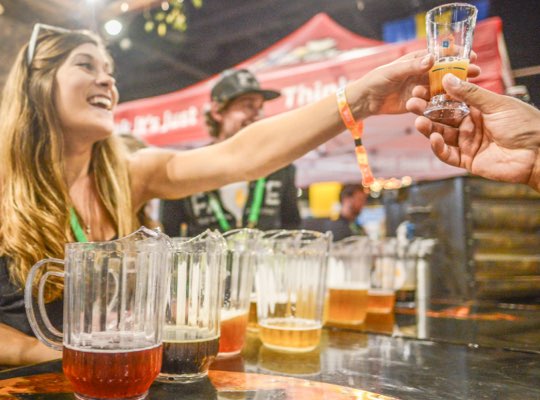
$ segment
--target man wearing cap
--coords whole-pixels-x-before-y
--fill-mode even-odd
[[[237,182],[211,192],[199,193],[184,199],[162,201],[161,218],[165,233],[171,236],[194,236],[208,229],[217,229],[222,232],[241,227],[250,227],[266,230],[283,228],[294,229],[300,225],[300,217],[296,200],[295,169],[292,164],[267,176],[251,182]],[[212,88],[210,109],[206,113],[206,122],[214,143],[226,140],[236,134],[239,130],[261,118],[264,102],[279,97],[280,93],[273,90],[262,89],[256,77],[248,70],[226,70]]]

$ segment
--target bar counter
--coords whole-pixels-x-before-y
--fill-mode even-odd
[[[414,399],[418,400],[447,399],[540,399],[540,352],[510,350],[506,349],[367,333],[341,329],[324,329],[320,347],[310,353],[280,353],[262,346],[257,334],[248,333],[246,345],[240,355],[216,360],[212,365],[209,378],[194,384],[171,384],[153,383],[148,399],[254,399],[258,400],[311,399]],[[61,372],[61,360],[0,371],[0,399],[74,399],[70,386]]]

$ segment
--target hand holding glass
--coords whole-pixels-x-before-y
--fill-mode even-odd
[[[473,39],[473,34],[476,21],[477,11],[476,7],[463,3],[452,3],[437,7],[429,11],[426,16],[426,29],[429,52],[435,57],[435,63],[429,72],[430,92],[431,99],[424,113],[426,117],[434,121],[449,125],[456,126],[469,112],[467,105],[450,97],[446,94],[442,85],[442,77],[448,73],[452,73],[462,80],[466,79]]]

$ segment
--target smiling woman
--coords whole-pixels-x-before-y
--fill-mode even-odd
[[[100,39],[92,33],[40,26],[28,44],[22,48],[10,73],[2,96],[0,134],[1,147],[0,196],[0,343],[11,343],[0,354],[0,363],[20,364],[57,356],[40,347],[31,335],[25,313],[22,291],[29,268],[41,258],[63,258],[65,243],[75,241],[101,241],[129,234],[138,227],[137,212],[144,203],[153,198],[173,199],[216,188],[233,182],[257,179],[283,167],[344,130],[335,97],[331,95],[319,101],[282,115],[254,122],[228,140],[196,150],[180,152],[156,149],[143,149],[129,155],[122,141],[113,134],[113,110],[118,100],[112,62]],[[422,51],[405,56],[388,65],[380,67],[345,87],[352,114],[359,119],[382,113],[402,113],[414,86],[427,83],[427,72],[434,61]],[[46,297],[53,306],[58,305],[62,292],[62,282],[53,281],[46,288]],[[51,315],[61,323],[61,306]],[[469,72],[474,76],[479,70],[472,65]]]
[[[123,147],[112,134],[113,122],[112,110],[118,99],[111,60],[99,38],[89,32],[74,31],[37,24],[28,44],[21,50],[8,78],[2,97],[1,112],[3,119],[0,135],[3,144],[0,156],[4,164],[0,179],[0,303],[0,323],[8,324],[22,332],[31,333],[25,316],[21,290],[31,265],[43,257],[62,257],[64,244],[78,239],[73,223],[84,226],[84,240],[101,240],[130,233],[138,226],[131,202],[128,167],[124,160]],[[35,342],[29,347],[27,338],[21,338],[22,348],[13,347],[19,358],[0,357],[0,363],[18,363],[38,360],[37,354],[50,357],[56,353],[41,347]],[[47,288],[47,297],[52,306],[54,320],[61,321],[61,307],[54,306],[62,293],[62,284],[53,281]],[[33,354],[25,351],[38,348]]]

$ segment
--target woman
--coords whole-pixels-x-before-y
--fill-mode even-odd
[[[103,241],[128,234],[140,225],[134,213],[151,198],[177,198],[219,187],[235,181],[249,181],[281,168],[344,130],[334,95],[300,109],[252,124],[231,139],[215,145],[184,152],[146,148],[129,156],[113,132],[113,112],[118,100],[111,60],[99,38],[88,32],[43,29],[20,52],[8,78],[3,94],[0,112],[2,119],[0,130],[2,168],[0,174],[0,321],[0,342],[4,351],[0,352],[0,364],[21,364],[47,360],[61,355],[41,345],[31,334],[25,317],[22,291],[28,271],[37,260],[47,257],[63,258],[63,247],[66,242],[81,240]],[[434,62],[423,51],[405,56],[391,64],[379,68],[347,86],[347,96],[353,113],[359,120],[375,114],[405,112],[405,105],[413,86],[427,83],[426,73]],[[48,287],[49,299],[53,303],[61,301],[61,282]],[[478,69],[473,66],[470,71],[477,75]]]

